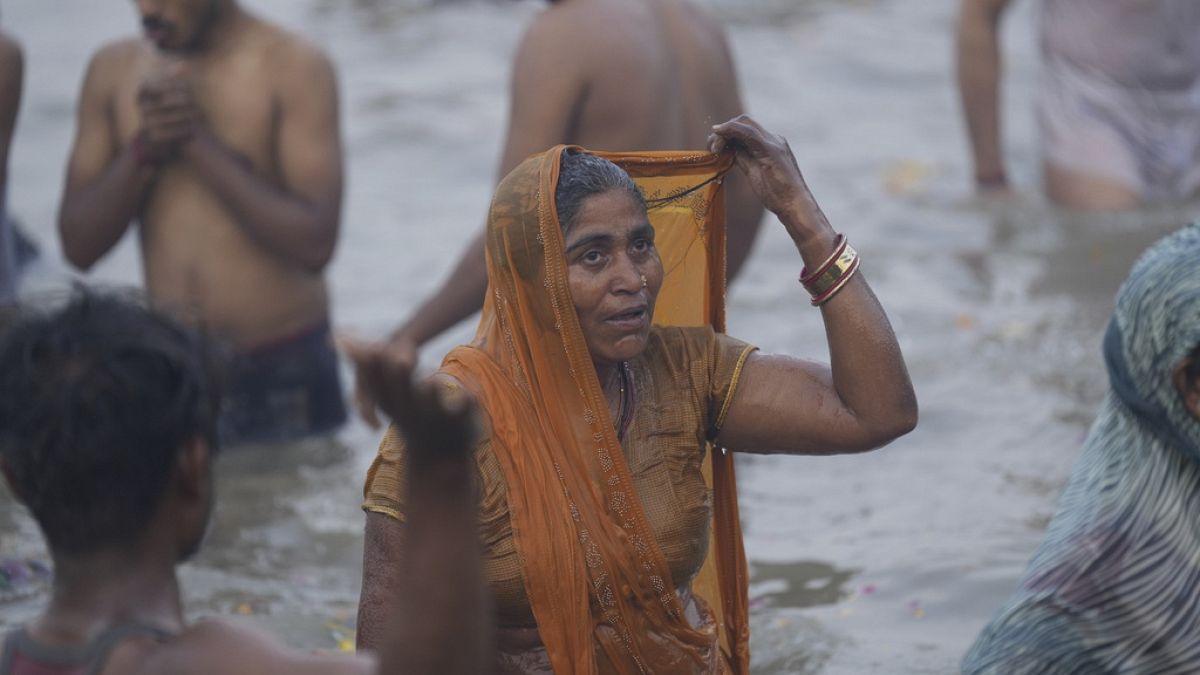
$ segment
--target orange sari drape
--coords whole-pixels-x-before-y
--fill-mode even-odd
[[[513,535],[537,627],[557,675],[616,673],[748,673],[747,573],[738,516],[732,456],[713,448],[706,461],[713,492],[713,530],[708,558],[692,589],[712,607],[716,621],[700,627],[689,626],[665,561],[649,527],[631,480],[569,293],[566,263],[554,198],[563,145],[526,160],[499,184],[491,208],[487,233],[488,297],[474,342],[450,352],[441,368],[475,393],[488,415],[493,446],[506,480]],[[656,307],[656,324],[724,326],[724,212],[721,179],[732,159],[705,153],[598,153],[623,167],[643,189],[666,274]]]

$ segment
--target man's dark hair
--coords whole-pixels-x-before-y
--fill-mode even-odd
[[[0,322],[0,453],[19,497],[31,511],[54,552],[71,555],[132,543],[156,513],[180,450],[192,439],[203,438],[215,452],[220,396],[218,360],[213,346],[202,336],[149,307],[133,293],[99,292],[78,286],[64,306],[48,309],[22,308]]]
[[[627,173],[613,162],[590,154],[566,150],[561,159],[559,177],[555,193],[556,212],[563,232],[568,232],[574,225],[583,202],[589,197],[617,189],[623,190],[632,196],[642,209],[646,209],[645,197]]]

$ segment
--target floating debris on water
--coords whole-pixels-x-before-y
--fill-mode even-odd
[[[48,563],[41,560],[35,559],[0,558],[0,604],[13,602],[34,596],[46,589],[52,577],[52,571]]]

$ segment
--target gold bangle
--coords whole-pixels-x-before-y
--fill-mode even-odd
[[[848,242],[844,234],[839,233],[834,240],[834,247],[830,255],[810,272],[807,267],[802,268],[799,281],[803,284],[806,285],[825,272],[842,253]]]
[[[819,274],[813,278],[806,280],[803,285],[814,299],[824,295],[844,277],[859,258],[858,253],[847,242],[842,248],[838,257],[834,260]]]
[[[820,306],[827,302],[832,298],[843,288],[848,284],[858,270],[861,264],[861,259],[855,254],[852,262],[849,267],[841,277],[837,279],[835,283],[822,294],[814,297],[810,303],[814,306]]]

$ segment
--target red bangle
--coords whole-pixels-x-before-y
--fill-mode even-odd
[[[811,303],[814,306],[820,306],[836,295],[840,290],[846,286],[858,270],[861,264],[861,259],[856,255],[846,270],[838,280],[829,288],[819,295],[812,298]]]
[[[826,272],[831,265],[842,255],[847,244],[847,239],[844,234],[839,233],[835,240],[835,245],[832,254],[819,265],[816,270],[810,273],[806,268],[802,268],[799,281],[806,286]]]

